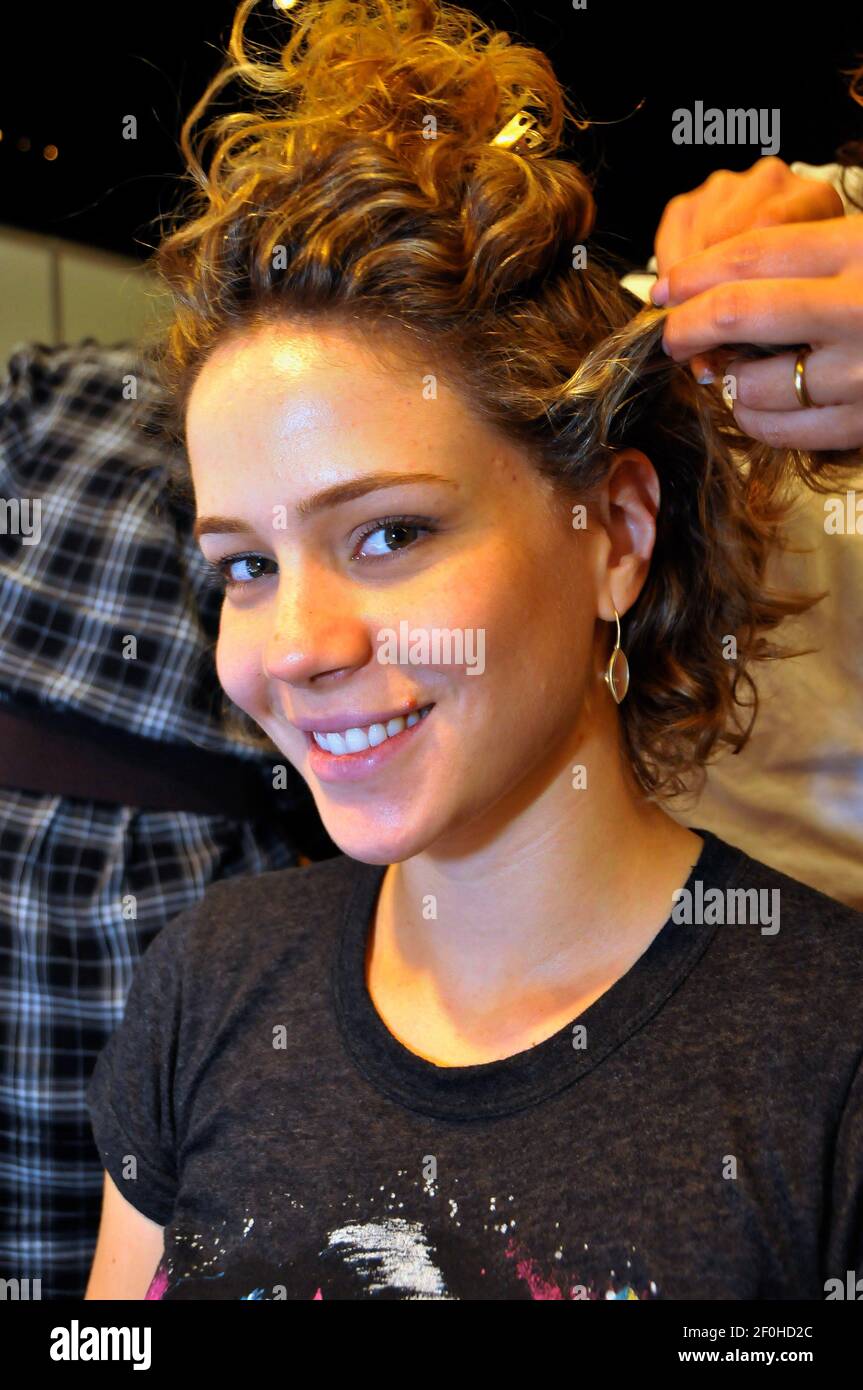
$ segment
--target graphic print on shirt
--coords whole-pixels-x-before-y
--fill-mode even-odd
[[[351,1195],[338,1208],[330,1204],[331,1215],[320,1241],[274,1259],[273,1248],[279,1242],[270,1219],[261,1228],[247,1211],[234,1239],[227,1239],[227,1219],[220,1237],[214,1232],[193,1232],[171,1224],[165,1231],[166,1249],[145,1296],[149,1299],[305,1300],[375,1298],[406,1300],[635,1300],[660,1298],[660,1290],[643,1270],[634,1245],[629,1245],[621,1267],[608,1268],[601,1278],[586,1278],[585,1267],[596,1267],[588,1241],[564,1242],[556,1222],[542,1251],[527,1246],[519,1236],[518,1202],[513,1194],[484,1198],[483,1219],[463,1220],[466,1204],[455,1197],[441,1199],[438,1185],[430,1181],[400,1200],[398,1179],[364,1200]],[[271,1200],[302,1211],[303,1203],[290,1193],[272,1193]],[[428,1212],[418,1210],[424,1197],[430,1204]]]

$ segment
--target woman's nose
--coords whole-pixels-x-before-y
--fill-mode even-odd
[[[360,665],[369,659],[372,648],[365,623],[351,605],[349,597],[339,585],[332,585],[318,573],[301,579],[282,577],[263,654],[265,677],[297,684],[309,681],[322,674]]]

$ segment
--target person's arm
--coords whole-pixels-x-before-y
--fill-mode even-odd
[[[188,937],[202,920],[209,924],[212,884],[198,903],[180,914],[158,932],[135,965],[122,1020],[98,1055],[86,1091],[86,1101],[104,1176],[101,1220],[85,1299],[144,1299],[164,1250],[164,1232],[172,1220],[179,1185],[177,1131],[184,1122],[186,1096],[182,1082],[187,1035],[183,1030],[183,1000],[188,998],[191,983],[186,966]]]
[[[139,1212],[121,1193],[106,1170],[104,1174],[103,1202],[99,1232],[85,1300],[143,1300],[164,1250],[164,1229]]]

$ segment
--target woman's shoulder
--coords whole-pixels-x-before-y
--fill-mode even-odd
[[[275,949],[287,941],[318,934],[339,921],[358,877],[370,867],[339,853],[330,859],[249,875],[240,875],[212,881],[195,904],[170,922],[163,933],[173,937],[173,948],[198,959],[203,955],[209,960],[236,957],[253,950],[260,960],[268,943]]]
[[[369,866],[340,853],[330,858],[290,867],[217,879],[209,884],[200,903],[227,915],[241,910],[243,905],[252,905],[266,917],[277,912],[281,917],[287,909],[305,904],[331,901],[349,889],[356,876]]]
[[[717,926],[711,954],[718,952],[732,962],[741,987],[748,981],[754,988],[770,990],[773,1001],[798,1001],[812,1018],[821,1006],[833,1013],[858,1012],[858,1002],[863,986],[863,912],[760,861],[737,848],[721,884],[712,879],[699,887],[697,871],[688,886],[690,892],[678,921],[699,921]],[[736,849],[723,841],[716,842],[725,849]]]
[[[790,936],[797,936],[801,931],[849,934],[856,940],[863,930],[863,911],[748,854],[745,849],[716,841],[739,856],[730,879],[729,887],[734,890],[759,894],[758,905],[760,913],[766,913],[768,904],[775,904],[777,926],[787,928]],[[755,897],[750,895],[746,902],[755,910]],[[863,874],[861,874],[861,893],[863,893]]]
[[[236,875],[213,880],[207,887],[201,901],[219,902],[227,907],[234,899],[253,900],[263,906],[274,901],[287,901],[298,895],[326,893],[336,886],[345,884],[355,872],[369,867],[340,852],[333,857],[299,865],[251,874]]]
[[[693,924],[673,927],[669,949],[684,951],[692,932],[691,970],[671,1003],[671,1019],[679,1029],[679,1046],[693,1074],[715,1074],[719,1086],[730,1095],[767,1097],[766,1123],[781,1119],[800,1106],[802,1098],[827,1129],[834,1127],[861,1075],[863,1052],[863,913],[749,855],[742,849],[714,837],[690,876],[682,911],[672,921]]]

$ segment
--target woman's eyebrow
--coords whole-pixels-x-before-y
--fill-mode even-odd
[[[442,484],[458,489],[459,485],[454,479],[428,472],[412,472],[408,473],[378,473],[366,475],[329,487],[299,502],[295,509],[297,516],[303,518],[373,492],[396,486],[415,484]],[[210,516],[197,519],[194,529],[195,541],[205,534],[246,532],[253,528],[240,519],[217,516]]]

